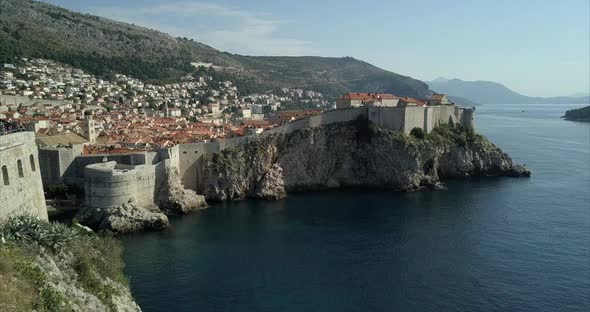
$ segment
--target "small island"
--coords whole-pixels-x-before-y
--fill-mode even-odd
[[[566,120],[575,121],[581,121],[590,122],[590,106],[587,106],[582,108],[576,109],[568,110],[562,118],[565,118]]]

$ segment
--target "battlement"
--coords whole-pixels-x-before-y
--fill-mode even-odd
[[[154,164],[131,165],[119,164],[115,161],[102,162],[88,165],[84,168],[84,182],[85,204],[90,207],[102,208],[115,207],[132,201],[144,206],[153,204],[157,195],[156,187],[162,183],[167,177],[167,170],[170,165],[170,160],[166,159],[158,163]]]
[[[166,178],[167,169],[177,169],[184,187],[196,191],[201,182],[199,178],[203,175],[199,172],[203,167],[203,156],[217,153],[228,148],[238,148],[265,136],[292,133],[301,129],[319,127],[337,123],[349,122],[361,118],[366,118],[377,127],[409,133],[412,129],[418,127],[429,133],[438,125],[447,123],[460,124],[473,128],[474,109],[463,108],[452,105],[435,106],[375,107],[361,107],[333,110],[294,121],[260,134],[203,143],[181,144],[171,148],[148,152],[106,155],[74,155],[79,152],[74,149],[62,151],[67,157],[51,149],[42,149],[42,155],[48,156],[48,168],[58,168],[57,176],[46,174],[46,181],[59,181],[70,184],[85,184],[86,205],[98,208],[114,207],[127,203],[131,200],[141,205],[153,204],[156,198],[156,189],[161,179]]]

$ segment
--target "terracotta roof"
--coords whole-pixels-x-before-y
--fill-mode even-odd
[[[55,146],[60,145],[77,144],[81,144],[86,143],[89,141],[78,134],[72,133],[63,134],[54,136],[37,136],[36,141],[37,145],[42,146]]]
[[[430,99],[433,100],[442,100],[442,98],[446,95],[442,94],[433,94]]]
[[[339,99],[344,100],[356,100],[367,101],[371,100],[388,99],[396,99],[400,98],[392,94],[386,93],[348,93],[339,98]]]

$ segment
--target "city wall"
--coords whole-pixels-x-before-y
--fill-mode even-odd
[[[181,144],[171,148],[139,153],[104,155],[79,155],[77,150],[60,148],[56,149],[42,149],[41,154],[46,160],[41,161],[48,166],[48,173],[44,174],[44,181],[80,185],[84,185],[87,205],[94,207],[110,207],[117,206],[132,200],[144,205],[154,202],[159,178],[167,178],[166,171],[171,168],[178,169],[183,187],[197,191],[199,183],[199,171],[203,166],[203,155],[218,153],[225,149],[243,146],[261,136],[277,134],[288,134],[304,128],[313,128],[335,123],[352,121],[360,117],[366,118],[378,127],[401,131],[408,134],[415,126],[429,132],[438,125],[451,122],[455,124],[460,123],[473,128],[473,110],[450,106],[429,106],[425,107],[363,107],[335,110],[301,119],[265,132],[261,134],[230,139],[203,143]]]
[[[34,132],[22,132],[0,136],[0,201],[0,223],[13,215],[22,215],[26,214],[36,216],[44,220],[48,219],[43,189],[38,151],[35,141],[35,136]]]
[[[84,172],[85,204],[90,207],[101,208],[115,207],[132,201],[141,206],[147,206],[152,204],[156,201],[157,193],[157,186],[163,184],[163,179],[167,179],[167,170],[170,166],[170,160],[166,159],[154,165],[131,165],[119,164],[115,161],[109,161],[89,165],[85,167]]]
[[[70,100],[57,100],[37,99],[33,99],[26,96],[16,95],[0,95],[0,105],[17,105],[21,104],[25,106],[29,106],[35,103],[47,104],[48,105],[57,106],[65,104],[70,104],[74,103]]]
[[[282,126],[266,131],[259,135],[288,134],[306,128],[313,128],[336,123],[352,121],[360,117],[368,118],[377,127],[401,131],[407,134],[415,127],[421,128],[428,132],[438,125],[453,122],[454,124],[461,123],[469,127],[474,127],[473,118],[473,109],[463,108],[455,106],[412,106],[408,107],[363,107],[333,110],[294,121]],[[177,145],[179,158],[178,167],[183,185],[188,189],[197,190],[200,182],[198,169],[202,167],[203,155],[217,153],[226,148],[243,146],[251,140],[255,140],[257,136],[245,136],[226,140],[203,143],[183,144]]]

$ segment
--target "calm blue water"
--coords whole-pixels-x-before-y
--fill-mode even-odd
[[[219,204],[205,211],[172,220],[173,230],[163,233],[144,233],[124,237],[125,258],[134,296],[144,311],[521,311],[590,311],[590,123],[569,122],[558,118],[568,109],[577,105],[492,105],[479,107],[476,119],[479,131],[503,148],[518,162],[524,163],[535,173],[531,179],[489,178],[448,182],[448,191],[410,193],[356,191],[301,194],[277,202],[247,201]]]

